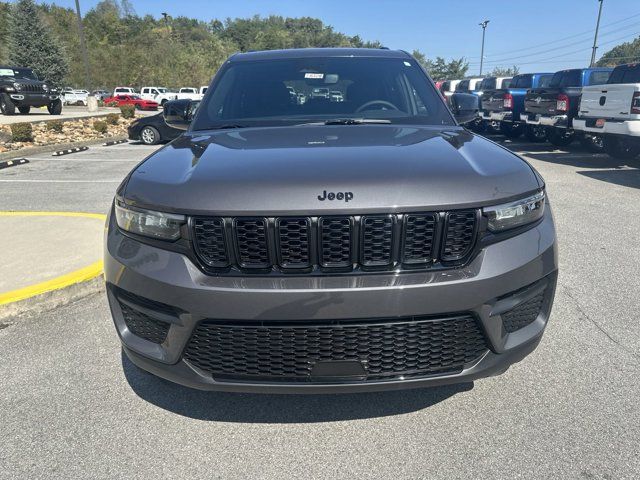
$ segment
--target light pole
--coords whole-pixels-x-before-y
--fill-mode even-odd
[[[479,75],[481,78],[482,74],[483,66],[484,52],[485,34],[486,28],[489,22],[489,20],[485,20],[482,22],[478,24],[483,28],[482,37],[481,57],[480,66],[480,70]]]
[[[85,81],[87,90],[91,91],[91,86],[90,69],[87,49],[84,35],[83,26],[80,8],[79,0],[75,0],[76,9],[78,25],[80,44],[82,54],[85,72]]]
[[[596,27],[594,38],[594,43],[593,43],[591,59],[590,66],[593,67],[595,63],[596,51],[598,47],[597,46],[597,40],[599,27],[601,16],[602,8],[603,4],[603,0],[598,0],[599,2],[599,8]]]

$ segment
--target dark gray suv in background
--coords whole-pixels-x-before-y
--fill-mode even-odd
[[[113,318],[126,354],[138,367],[170,380],[199,389],[293,393],[385,390],[465,382],[502,372],[537,348],[550,315],[558,270],[556,235],[543,180],[529,164],[511,152],[462,128],[420,65],[407,52],[372,49],[307,49],[236,54],[221,67],[193,118],[188,101],[175,102],[165,108],[166,122],[187,132],[140,163],[120,185],[108,221],[105,248],[105,279]],[[453,98],[454,115],[469,121],[465,95]],[[313,96],[318,88],[341,94],[333,96]]]

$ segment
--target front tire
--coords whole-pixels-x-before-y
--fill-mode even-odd
[[[511,139],[515,139],[519,137],[522,133],[522,125],[518,125],[508,122],[500,122],[500,130],[503,135]]]
[[[565,129],[560,129],[552,127],[547,133],[547,138],[550,143],[555,146],[560,148],[569,146],[573,142],[575,138],[575,133],[573,130]]]
[[[606,135],[603,140],[603,150],[610,156],[617,159],[628,160],[636,158],[640,153],[640,142],[633,143],[627,139],[616,136]]]
[[[161,137],[157,129],[153,127],[149,126],[145,126],[142,130],[140,134],[140,138],[142,143],[146,145],[156,145],[161,141]]]
[[[539,143],[545,141],[547,138],[547,133],[544,127],[536,125],[526,125],[525,130],[525,136],[527,140],[533,143]]]
[[[31,106],[19,106],[18,109],[20,113],[21,114],[25,115],[29,114]]]
[[[8,94],[4,93],[0,93],[0,112],[6,115],[11,115],[15,114],[16,107],[10,98]]]
[[[50,115],[60,115],[62,111],[62,101],[59,99],[57,99],[48,105],[47,104],[47,109]]]

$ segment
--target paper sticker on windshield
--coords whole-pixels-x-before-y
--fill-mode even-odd
[[[14,71],[11,69],[1,69],[0,67],[0,76],[14,76]]]
[[[320,73],[305,73],[305,77],[303,78],[310,79],[322,79],[324,78],[324,74]]]

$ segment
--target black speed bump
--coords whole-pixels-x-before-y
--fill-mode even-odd
[[[88,150],[90,148],[86,146],[82,146],[84,147],[77,147],[70,149],[63,150],[54,152],[51,156],[58,156],[70,154]]]
[[[10,167],[28,163],[30,162],[25,158],[21,158],[19,159],[15,159],[3,161],[0,161],[0,169],[8,168]]]

